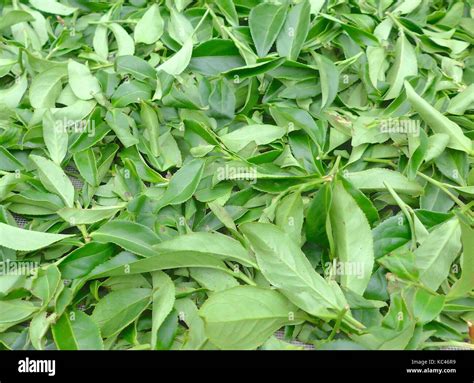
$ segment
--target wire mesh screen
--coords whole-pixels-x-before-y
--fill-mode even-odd
[[[18,227],[23,228],[27,225],[28,221],[27,219],[20,215],[14,214],[13,215],[13,216],[15,220]]]
[[[292,344],[293,345],[301,347],[305,350],[315,350],[315,348],[313,345],[304,343],[297,340],[293,340],[289,341],[285,339],[284,334],[285,333],[281,330],[280,330],[275,333],[275,337],[280,340],[287,341],[287,342]]]
[[[25,228],[29,222],[29,220],[25,217],[21,215],[13,213],[14,214],[12,214],[15,220],[17,225],[21,228]],[[78,190],[82,189],[82,188],[84,184],[82,180],[73,176],[69,175],[68,177],[70,180],[75,189],[79,189]],[[76,168],[72,166],[68,166],[64,169],[67,173],[78,174],[78,172]]]
[[[73,176],[69,175],[69,178],[75,189],[81,189],[83,186],[83,181]],[[66,172],[76,174],[78,174],[78,172],[76,168],[70,165],[65,168]]]

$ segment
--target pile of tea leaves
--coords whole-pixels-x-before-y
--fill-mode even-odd
[[[302,349],[301,342],[318,349],[408,349],[473,348],[474,299],[473,149],[474,127],[474,3],[469,0],[273,0],[156,1],[136,0],[6,0],[0,7],[0,343],[2,349]]]

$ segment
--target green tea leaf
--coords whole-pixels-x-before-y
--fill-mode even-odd
[[[464,134],[461,128],[454,122],[442,114],[415,92],[412,86],[405,80],[405,87],[408,100],[414,109],[435,133],[443,134],[447,134],[450,139],[448,145],[448,147],[465,152],[472,155],[472,142]]]
[[[175,301],[175,287],[172,280],[163,272],[157,271],[152,274],[153,283],[152,312],[152,331],[151,344],[153,349],[156,349],[157,339],[157,334],[161,326],[172,309]]]
[[[0,105],[4,105],[9,108],[16,108],[20,103],[27,89],[28,85],[28,81],[25,74],[22,76],[17,78],[13,85],[8,88],[4,89],[0,89]]]
[[[304,1],[294,6],[289,12],[284,24],[279,34],[276,42],[277,50],[280,56],[284,56],[291,60],[296,60],[298,57],[309,30],[310,14],[310,5],[308,1]]]
[[[258,145],[268,144],[282,137],[286,133],[286,129],[278,126],[265,124],[261,125],[249,125],[233,131],[220,137],[222,141],[230,150],[239,151],[252,142],[254,142]]]
[[[322,103],[321,108],[331,105],[335,98],[337,94],[338,90],[339,76],[339,72],[337,68],[331,60],[326,57],[322,55],[314,55],[318,68],[321,82],[322,98]]]
[[[74,200],[74,188],[70,180],[59,166],[51,161],[43,157],[35,155],[31,155],[30,157],[36,167],[43,186],[49,191],[61,197],[61,198],[68,207],[72,207]]]
[[[441,225],[432,231],[419,248],[414,251],[416,267],[420,270],[420,280],[424,285],[433,290],[437,290],[440,285],[450,272],[450,268],[452,263],[457,256],[461,248],[460,237],[460,227],[457,219],[452,219]]]
[[[145,226],[137,223],[126,221],[110,221],[91,234],[91,237],[97,241],[103,243],[114,243],[125,249],[142,256],[150,256],[157,255],[153,247],[153,246],[159,243],[160,239],[152,230]]]
[[[290,236],[295,243],[302,243],[301,234],[304,218],[303,205],[303,201],[301,197],[298,193],[293,193],[282,199],[276,210],[275,219],[275,224],[278,226]]]
[[[46,233],[22,229],[6,224],[0,222],[0,245],[12,249],[22,251],[34,251],[48,246],[65,238],[71,237],[73,235],[58,234]]]
[[[33,79],[29,89],[29,96],[31,104],[34,108],[54,108],[57,100],[62,90],[62,79],[68,74],[64,67],[53,67],[41,73]]]
[[[57,1],[53,0],[29,0],[30,4],[37,9],[41,11],[57,15],[66,16],[70,15],[78,9],[76,8],[70,7],[63,4]]]
[[[19,10],[13,10],[5,14],[4,14],[1,21],[0,22],[0,30],[5,29],[11,26],[19,23],[32,21],[35,20],[33,16],[29,13],[25,11]]]
[[[134,55],[135,51],[135,44],[133,40],[124,28],[119,24],[115,23],[111,23],[107,25],[112,32],[116,40],[118,48],[117,56],[121,56]]]
[[[179,50],[174,55],[159,66],[157,68],[158,71],[162,71],[174,76],[180,75],[187,67],[191,59],[193,48],[193,44],[191,39],[187,39]]]
[[[74,94],[80,99],[85,100],[89,100],[93,98],[97,94],[101,93],[101,87],[98,80],[91,73],[88,67],[73,60],[69,60],[68,65],[68,70],[69,84]]]
[[[248,223],[241,226],[240,230],[244,233],[255,253],[260,270],[267,280],[287,297],[292,302],[300,308],[313,315],[331,319],[337,311],[343,310],[344,304],[341,300],[340,293],[334,286],[330,284],[315,271],[303,253],[292,239],[280,229],[274,225],[265,223]]]
[[[351,172],[346,174],[347,179],[357,188],[363,191],[385,190],[386,188],[384,184],[388,183],[396,192],[416,195],[421,193],[423,189],[417,182],[408,180],[406,177],[399,173],[391,170],[379,168],[375,168],[357,172]]]
[[[152,290],[144,288],[134,288],[112,291],[100,300],[95,307],[93,312],[91,318],[99,327],[102,337],[107,338],[111,337],[117,334],[133,321],[147,308],[150,303]]]
[[[462,216],[458,216],[461,230],[461,237],[463,252],[461,264],[462,272],[461,276],[453,285],[447,296],[450,298],[464,295],[473,289],[474,285],[474,279],[471,271],[473,268],[473,259],[472,254],[474,247],[472,244],[474,238],[473,233],[472,225],[469,225],[469,220]]]
[[[399,95],[403,86],[404,80],[408,77],[417,75],[418,70],[415,50],[406,37],[403,31],[401,29],[400,35],[397,41],[395,49],[395,54],[396,60],[392,68],[388,71],[387,80],[391,85],[384,97],[385,100],[393,99]]]
[[[213,254],[224,260],[231,260],[236,261],[246,266],[251,266],[256,267],[255,260],[239,242],[229,237],[219,233],[196,232],[179,236],[179,237],[162,242],[152,247],[156,253],[178,251],[187,251],[200,252],[209,254]]]
[[[249,16],[249,24],[250,30],[257,52],[260,57],[263,57],[267,55],[276,39],[285,21],[286,7],[267,3],[262,3],[252,9]]]
[[[81,175],[90,185],[95,186],[99,186],[99,178],[96,158],[94,152],[91,148],[75,153],[73,156],[75,164]]]
[[[0,329],[2,332],[18,323],[25,321],[33,314],[39,309],[31,302],[18,299],[12,299],[14,300],[0,301]]]
[[[273,290],[250,286],[239,286],[213,294],[204,304],[199,312],[205,321],[206,333],[212,343],[222,349],[254,349],[262,344],[277,330],[286,324],[290,324],[295,321],[294,314],[296,307],[287,300],[284,296]]]
[[[61,209],[56,213],[67,222],[74,226],[76,225],[91,224],[102,220],[111,218],[118,212],[124,208],[124,206],[100,206],[89,209],[70,208],[66,207]]]
[[[66,257],[62,261],[58,266],[61,272],[62,278],[75,279],[85,276],[97,266],[110,258],[111,256],[115,254],[115,246],[108,244],[103,244],[96,242],[90,242],[72,252]]]
[[[238,26],[239,22],[238,15],[233,1],[231,0],[216,0],[215,3],[218,7],[219,9],[224,15],[229,23],[230,23],[234,26]]]
[[[345,189],[341,183],[337,182],[334,186],[332,197],[332,202],[330,211],[331,229],[335,244],[335,254],[344,267],[344,271],[340,277],[342,286],[352,291],[362,295],[368,285],[372,272],[374,257],[372,235],[369,224],[364,214],[355,201]]]
[[[221,270],[229,273],[229,270],[224,263],[215,256],[216,255],[190,251],[172,251],[174,252],[163,253],[138,260],[129,257],[125,257],[126,253],[124,255],[122,264],[120,257],[113,258],[110,262],[106,262],[96,268],[89,274],[88,278],[101,278],[107,276],[120,276],[132,274],[137,274],[162,270],[178,269],[186,267],[203,267]]]
[[[56,345],[59,350],[103,350],[104,347],[98,326],[92,318],[86,314],[80,311],[73,311],[68,313],[64,313],[52,327],[52,332]]]
[[[121,142],[125,147],[129,147],[138,144],[139,140],[135,137],[133,135],[130,131],[129,121],[124,113],[119,109],[113,109],[108,112],[105,118],[108,124],[112,129],[115,133]]]
[[[40,269],[39,270],[33,279],[31,291],[34,295],[42,300],[43,307],[47,306],[53,297],[60,285],[61,279],[61,275],[59,269],[53,264],[52,264]]]
[[[153,4],[144,14],[135,27],[134,33],[134,37],[135,43],[153,44],[160,38],[163,33],[164,27],[164,22],[161,16],[158,4]]]
[[[194,159],[186,164],[179,170],[175,174],[171,179],[160,203],[161,208],[169,204],[172,205],[180,204],[188,200],[195,192],[203,174],[204,166],[204,162],[200,159]]]
[[[438,295],[434,295],[422,289],[418,289],[415,294],[414,301],[414,315],[419,323],[426,323],[431,321],[437,317],[441,312],[443,308],[445,299],[443,296]]]
[[[48,150],[50,156],[53,161],[59,166],[67,153],[68,147],[68,134],[66,128],[59,122],[55,120],[49,109],[43,116],[43,134],[46,146]]]

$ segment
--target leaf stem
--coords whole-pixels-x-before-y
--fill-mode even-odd
[[[226,273],[234,277],[236,277],[247,283],[247,284],[252,286],[256,286],[256,283],[247,276],[242,272],[240,270],[238,271],[230,270],[226,270]]]
[[[221,23],[218,17],[209,5],[210,4],[205,4],[207,8],[208,8],[213,19],[219,28],[220,30],[220,34],[222,35],[226,34],[234,43],[239,50],[244,53],[242,55],[247,65],[250,65],[255,63],[258,57],[248,46],[244,44],[238,39],[234,35],[229,29],[229,28]]]
[[[90,237],[85,225],[77,225],[77,227],[80,231],[86,243],[90,242],[91,241],[91,237]]]
[[[197,25],[194,29],[192,35],[190,37],[194,36],[195,35],[197,31],[200,27],[209,13],[210,12],[210,8],[208,7],[204,14],[201,18]]]
[[[18,63],[20,67],[21,73],[21,75],[23,75],[25,71],[25,68],[23,62],[23,48],[21,48],[19,49],[18,58]]]
[[[430,177],[423,173],[418,171],[417,174],[418,175],[426,180],[430,183],[436,186],[449,196],[455,203],[463,209],[465,209],[466,205],[452,193],[446,188],[444,184]]]
[[[390,160],[380,159],[367,157],[362,159],[367,162],[380,163],[388,165],[395,169],[398,167]]]
[[[398,20],[396,16],[389,12],[387,12],[388,17],[392,20],[402,34],[406,34],[405,33],[409,35],[417,42],[419,41],[417,34],[416,34],[407,28]]]
[[[345,315],[349,310],[349,306],[346,305],[340,312],[337,317],[336,320],[335,324],[327,340],[327,341],[331,341],[334,337],[339,331],[341,323]]]
[[[414,250],[416,246],[416,236],[415,223],[413,219],[414,213],[410,206],[404,203],[404,202],[398,195],[392,187],[386,182],[383,182],[392,197],[396,202],[405,216],[408,222],[410,229],[412,241],[411,244],[411,250]]]
[[[88,23],[92,25],[111,24],[115,23],[122,24],[137,24],[138,22],[138,20],[128,19],[130,20],[111,20],[93,21],[89,21]]]

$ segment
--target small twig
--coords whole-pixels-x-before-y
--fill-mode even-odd
[[[463,209],[465,209],[466,205],[459,199],[446,188],[444,184],[428,176],[423,173],[418,171],[417,174],[418,175],[426,180],[430,183],[436,186],[449,196],[451,199]]]
[[[349,310],[349,306],[347,304],[340,312],[337,317],[336,320],[335,324],[328,338],[326,339],[330,342],[339,331],[341,323],[345,315]]]

